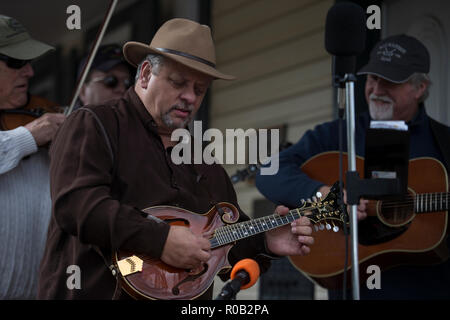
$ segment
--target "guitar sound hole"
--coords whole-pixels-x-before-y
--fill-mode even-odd
[[[379,218],[387,225],[392,226],[400,226],[410,222],[413,217],[414,213],[414,202],[410,196],[405,196],[407,197],[401,200],[385,200],[381,202],[381,207],[382,208],[378,207],[379,214]]]

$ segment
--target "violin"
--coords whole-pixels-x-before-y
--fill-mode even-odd
[[[96,39],[81,73],[75,92],[68,107],[61,107],[43,98],[36,96],[29,96],[28,104],[24,107],[19,109],[4,110],[0,110],[0,130],[11,130],[24,125],[38,118],[47,112],[60,113],[64,113],[67,117],[73,110],[82,86],[85,81],[94,57],[101,42],[114,10],[119,0],[112,0],[106,14],[102,25],[97,35]]]
[[[0,110],[0,130],[12,130],[18,127],[23,126],[42,116],[45,113],[49,112],[56,113],[62,113],[62,108],[58,106],[54,103],[44,98],[37,96],[30,96],[27,105],[21,108],[17,109],[8,109]]]

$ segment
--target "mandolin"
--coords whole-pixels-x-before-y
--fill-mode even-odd
[[[367,267],[372,264],[377,265],[383,270],[399,265],[415,265],[434,264],[444,261],[449,256],[445,241],[447,234],[448,210],[450,206],[448,188],[448,178],[446,170],[442,163],[432,158],[417,158],[409,161],[408,176],[408,194],[399,199],[379,200],[370,200],[367,209],[368,218],[359,222],[358,231],[358,255],[360,267],[360,281],[365,281]],[[334,233],[324,233],[319,231],[314,234],[315,242],[308,257],[304,260],[294,255],[288,258],[298,270],[323,287],[330,289],[337,289],[343,286],[342,282],[345,264],[345,246],[346,236],[342,230]],[[331,184],[334,178],[338,177],[338,152],[327,152],[318,155],[305,162],[301,168],[303,172],[313,179]],[[364,158],[357,157],[356,168],[362,178],[364,174]],[[348,273],[352,263],[348,254]],[[343,163],[347,163],[347,156],[343,155]],[[346,279],[351,279],[350,274]]]
[[[161,261],[142,254],[134,254],[130,252],[120,251],[113,254],[114,267],[118,272],[122,287],[129,295],[136,299],[194,299],[204,293],[212,284],[217,273],[231,268],[227,256],[229,251],[235,242],[288,224],[303,216],[308,217],[313,224],[318,224],[323,228],[330,230],[338,231],[337,223],[347,221],[347,213],[340,210],[338,184],[336,183],[332,188],[330,193],[323,199],[303,201],[302,206],[292,210],[287,214],[282,216],[277,214],[267,216],[238,223],[239,212],[234,205],[224,202],[218,204],[202,215],[180,208],[169,206],[160,206],[152,207],[142,210],[148,214],[147,218],[175,225],[187,226],[195,234],[202,235],[209,234],[212,255],[209,261],[202,266],[201,270],[186,270],[173,267]]]

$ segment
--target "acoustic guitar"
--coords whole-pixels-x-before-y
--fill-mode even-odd
[[[113,254],[115,269],[119,271],[119,275],[122,287],[129,295],[136,299],[192,299],[200,296],[210,287],[217,273],[231,268],[227,256],[230,249],[236,241],[286,225],[303,216],[307,216],[313,224],[322,225],[321,221],[327,221],[327,227],[333,225],[334,229],[339,228],[335,225],[347,219],[347,214],[340,209],[338,182],[332,188],[330,193],[323,199],[304,201],[301,207],[289,211],[287,215],[282,216],[277,214],[237,223],[239,212],[234,205],[224,202],[218,204],[202,215],[180,208],[169,206],[157,206],[142,210],[148,214],[147,218],[175,225],[180,225],[190,228],[193,233],[199,235],[209,235],[212,252],[210,260],[202,266],[200,270],[187,270],[176,268],[166,264],[162,261],[143,254],[134,254],[130,252],[120,251]]]
[[[398,265],[414,264],[414,265],[438,263],[447,260],[448,254],[446,243],[449,200],[447,172],[442,163],[432,158],[418,158],[409,161],[408,184],[408,194],[400,199],[384,200],[369,200],[366,219],[359,222],[358,229],[358,256],[360,267],[360,281],[363,282],[370,274],[366,273],[367,267],[372,264],[377,265],[383,270]],[[345,245],[346,237],[342,227],[338,232],[326,233],[320,231],[313,233],[315,243],[311,247],[311,251],[306,259],[290,255],[289,260],[298,270],[321,286],[330,289],[342,288],[345,263]],[[328,184],[338,177],[338,152],[327,152],[315,156],[303,164],[302,171],[312,178]],[[360,177],[364,176],[364,158],[357,157],[356,164]],[[351,268],[351,247],[349,243],[347,273]],[[345,172],[347,167],[347,154],[343,155],[343,166]],[[351,279],[350,273],[346,279]]]

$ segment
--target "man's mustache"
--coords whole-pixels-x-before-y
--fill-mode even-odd
[[[170,112],[174,110],[178,110],[188,112],[192,112],[194,108],[194,106],[192,105],[182,104],[179,104],[172,106],[169,111]]]
[[[370,94],[369,99],[372,100],[378,100],[388,103],[392,103],[394,102],[390,97],[386,96],[379,96],[375,94],[371,93],[373,94]]]

